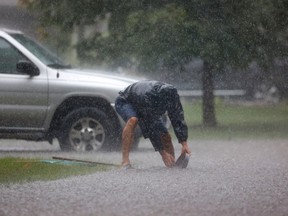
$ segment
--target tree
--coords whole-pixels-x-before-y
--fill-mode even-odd
[[[196,57],[201,58],[204,62],[202,78],[203,85],[203,124],[207,126],[213,126],[217,124],[214,105],[213,84],[213,76],[228,66],[236,68],[245,68],[252,62],[256,62],[267,68],[274,58],[287,56],[287,4],[285,0],[257,0],[253,1],[249,0],[234,1],[220,0],[193,0],[189,1],[169,0],[127,0],[122,2],[110,0],[89,0],[83,1],[69,0],[44,0],[32,1],[22,0],[29,7],[41,11],[42,23],[46,25],[59,25],[64,31],[71,30],[76,25],[86,25],[108,18],[109,26],[109,31],[104,34],[97,33],[92,37],[83,39],[77,46],[82,55],[87,58],[92,56],[100,61],[110,62],[111,65],[120,66],[136,65],[142,71],[152,71],[160,67],[173,71],[182,67]]]

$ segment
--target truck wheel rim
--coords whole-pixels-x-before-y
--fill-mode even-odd
[[[103,125],[98,121],[92,118],[82,118],[73,124],[69,133],[69,140],[72,148],[77,151],[96,151],[100,149],[103,145],[105,141],[105,131]]]

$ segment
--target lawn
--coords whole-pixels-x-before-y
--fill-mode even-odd
[[[227,104],[217,99],[215,107],[216,107],[216,115],[218,126],[214,128],[204,128],[202,125],[202,107],[200,102],[185,102],[183,105],[185,112],[185,118],[189,128],[189,138],[194,139],[222,139],[245,138],[261,139],[284,138],[288,138],[288,104],[286,103],[275,105],[262,105],[232,104]]]
[[[28,159],[14,158],[8,157],[10,158],[0,158],[0,184],[22,183],[40,180],[46,181],[69,177],[69,176],[82,175],[93,173],[101,171],[105,171],[112,167],[104,165],[92,165],[82,163],[56,164],[52,164],[44,162],[39,159]]]

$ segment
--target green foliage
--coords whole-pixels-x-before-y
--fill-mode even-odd
[[[131,13],[127,20],[126,26],[127,32],[125,39],[130,55],[134,55],[139,62],[143,69],[149,70],[154,69],[161,64],[172,68],[178,65],[182,65],[190,59],[197,53],[193,38],[196,38],[196,31],[192,29],[197,27],[197,23],[186,22],[187,18],[188,18],[186,12],[182,8],[175,5],[167,5],[166,7],[159,9],[142,10],[134,13]],[[191,31],[188,38],[187,31]],[[194,31],[195,36],[191,35]]]
[[[83,175],[100,171],[104,171],[108,169],[108,166],[99,165],[95,166],[81,165],[69,165],[51,164],[43,163],[42,161],[34,159],[14,158],[0,158],[0,184],[22,183],[40,180],[44,180],[44,181],[57,179],[64,178],[71,176],[79,175]]]
[[[256,60],[263,65],[275,58],[281,56],[287,56],[287,16],[288,6],[286,0],[257,0],[253,1],[247,0],[236,1],[218,0],[200,0],[182,1],[168,0],[162,1],[130,0],[123,2],[108,0],[87,0],[83,1],[71,0],[41,0],[33,1],[21,0],[22,3],[32,10],[37,11],[41,22],[43,26],[59,26],[64,31],[72,31],[73,26],[82,26],[95,24],[109,15],[109,34],[96,34],[91,38],[84,38],[83,41],[79,41],[78,48],[86,59],[90,57],[100,61],[108,61],[116,66],[135,64],[145,69],[162,66],[169,68],[174,68],[190,61],[192,57],[199,57],[218,68],[226,66],[243,67]]]

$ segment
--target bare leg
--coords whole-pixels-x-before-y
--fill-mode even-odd
[[[174,147],[172,141],[171,137],[169,133],[165,134],[164,133],[161,137],[161,140],[163,144],[164,150],[165,150],[171,155],[174,157],[175,157]]]
[[[122,166],[124,166],[130,164],[129,155],[131,148],[132,145],[134,141],[134,132],[138,122],[138,118],[134,117],[131,117],[127,122],[123,130],[122,137]]]
[[[163,134],[161,137],[161,141],[163,145],[164,150],[160,152],[160,154],[164,163],[167,167],[171,167],[175,165],[175,156],[174,149],[172,141],[170,134]]]

